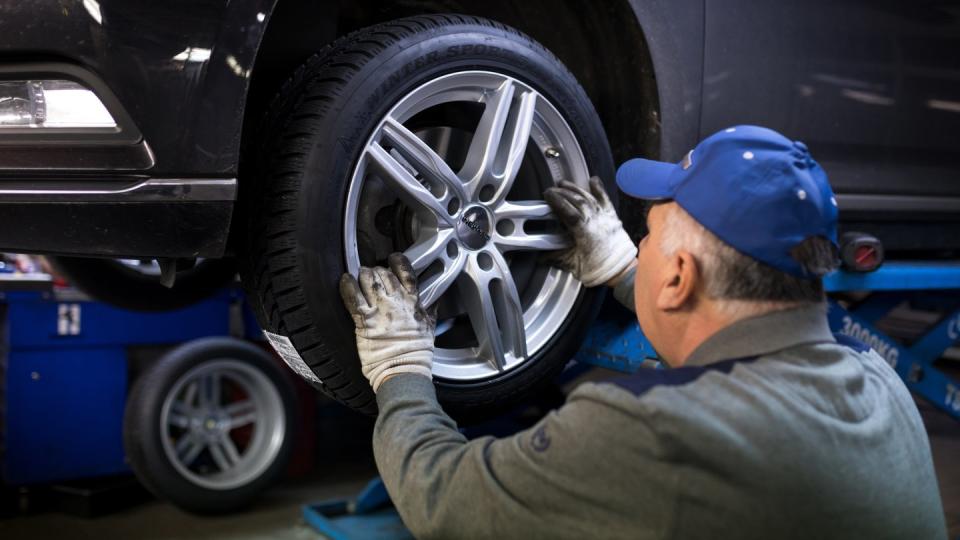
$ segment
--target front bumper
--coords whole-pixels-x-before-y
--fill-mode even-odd
[[[236,179],[141,179],[127,182],[29,181],[0,181],[0,251],[69,255],[121,257],[220,257],[226,251],[237,186]]]

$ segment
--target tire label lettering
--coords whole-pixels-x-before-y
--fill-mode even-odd
[[[495,45],[479,44],[467,44],[463,45],[453,45],[446,48],[446,57],[450,58],[462,55],[467,55],[471,54],[478,55],[486,55],[502,57],[520,66],[525,65],[525,61],[522,57],[507,49]]]
[[[322,385],[322,382],[304,361],[288,337],[264,331],[264,335],[277,353],[291,369],[305,379]]]

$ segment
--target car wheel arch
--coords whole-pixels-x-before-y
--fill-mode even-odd
[[[656,157],[663,155],[663,149],[681,148],[687,137],[698,129],[697,123],[674,129],[680,142],[663,143],[660,82],[653,66],[675,71],[669,60],[653,58],[654,49],[648,42],[648,27],[652,22],[667,19],[671,10],[632,0],[619,0],[603,5],[556,5],[548,0],[533,0],[521,3],[499,0],[479,4],[456,0],[442,6],[445,11],[490,18],[516,28],[536,39],[561,60],[584,85],[603,123],[615,160],[622,161],[637,155]],[[241,148],[254,147],[266,107],[289,73],[315,50],[358,28],[404,16],[436,12],[437,6],[428,2],[377,2],[363,0],[308,6],[296,2],[276,1],[266,19],[266,28],[253,65],[245,108]],[[635,219],[626,216],[627,227],[637,236],[643,233],[642,217]],[[699,88],[685,86],[677,97],[699,94]],[[241,161],[239,176],[242,190],[248,168]],[[613,40],[593,41],[592,35],[614,36]],[[695,54],[698,61],[702,60],[702,49]],[[304,31],[304,26],[311,26],[309,36]],[[544,12],[551,12],[550,18],[541,17]],[[684,58],[694,54],[684,49]],[[315,25],[304,25],[304,21],[314,21]],[[568,30],[558,32],[557,24]],[[628,209],[629,214],[642,214]]]

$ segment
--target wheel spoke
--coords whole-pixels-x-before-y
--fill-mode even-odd
[[[492,240],[502,252],[515,250],[538,251],[550,251],[566,248],[573,244],[568,234],[563,232],[551,233],[526,233],[524,227],[526,222],[532,220],[551,220],[555,219],[549,206],[544,201],[505,201],[497,207],[496,214],[498,221],[509,220],[513,223],[508,229],[510,234],[501,234],[499,226]]]
[[[468,258],[466,270],[458,281],[458,286],[467,306],[468,316],[477,338],[481,357],[487,360],[499,371],[506,369],[506,352],[512,352],[513,356],[519,359],[526,358],[526,339],[522,307],[517,290],[508,266],[500,253],[491,249],[473,254]],[[488,258],[487,263],[482,262],[484,257]]]
[[[181,401],[172,401],[170,409],[171,413],[177,415],[190,417],[196,414],[196,410],[190,405],[185,402]]]
[[[373,167],[381,177],[405,203],[415,208],[427,210],[435,216],[440,224],[452,227],[455,223],[452,215],[466,202],[466,194],[462,182],[441,157],[415,134],[393,118],[387,118],[380,131],[380,141],[372,143],[366,150]]]
[[[223,409],[230,419],[228,427],[230,430],[256,422],[257,415],[253,401],[248,400],[236,402],[229,404]]]
[[[203,443],[195,438],[192,434],[187,434],[180,438],[177,442],[175,449],[176,454],[181,463],[186,466],[190,466],[205,447]]]
[[[200,381],[200,402],[202,406],[211,407],[219,407],[221,394],[221,382],[220,375],[215,372],[207,375]]]
[[[452,260],[446,260],[443,271],[424,280],[419,284],[419,297],[422,306],[426,308],[432,306],[449,287],[455,282],[462,271],[466,262],[467,256],[461,251],[459,255]]]
[[[427,238],[413,245],[404,252],[417,274],[421,273],[438,260],[444,266],[440,272],[425,279],[419,284],[420,300],[423,307],[430,307],[450,287],[463,267],[463,256],[461,251],[452,258],[447,251],[447,244],[455,239],[455,232],[450,229],[441,229]]]
[[[494,268],[499,270],[497,274],[498,278],[492,289],[492,296],[500,327],[506,336],[509,345],[515,357],[519,359],[525,359],[527,355],[525,326],[523,316],[523,309],[517,288],[507,263],[496,250],[489,250],[495,263]]]
[[[494,212],[498,218],[511,219],[521,218],[524,219],[555,219],[551,208],[546,202],[537,200],[529,201],[505,201],[498,205]]]
[[[188,429],[190,425],[190,416],[183,414],[178,413],[171,411],[166,422],[170,425],[183,429]]]
[[[190,383],[185,390],[184,395],[183,403],[187,406],[192,410],[196,403],[196,399],[199,389],[199,381],[193,379]]]
[[[418,274],[422,272],[434,262],[439,259],[443,259],[446,254],[447,244],[455,239],[455,235],[453,229],[443,229],[407,249],[404,254],[410,262],[413,268]]]
[[[245,426],[256,422],[257,416],[255,412],[251,412],[249,413],[235,416],[230,419],[228,429],[230,430]]]
[[[218,468],[223,472],[233,467],[236,462],[229,453],[225,439],[227,438],[221,438],[217,441],[209,446],[210,454]],[[233,449],[236,452],[235,446]]]
[[[523,94],[516,112],[516,119],[507,132],[508,136],[502,143],[500,153],[506,153],[506,160],[503,165],[502,172],[499,168],[495,175],[499,181],[496,191],[490,204],[496,204],[504,200],[512,187],[523,160],[529,138],[534,115],[537,97],[536,93],[530,91]]]
[[[228,434],[224,433],[220,440],[221,446],[231,464],[237,464],[241,458],[240,454],[234,442]]]
[[[497,235],[494,240],[495,244],[499,247],[502,252],[518,250],[531,251],[553,251],[565,248],[571,246],[571,240],[566,234],[558,233],[535,233],[531,234],[525,233],[515,225],[516,232],[508,236],[503,236]]]
[[[467,191],[472,197],[484,185],[494,185],[496,189],[491,201],[495,203],[504,200],[512,185],[523,159],[533,120],[538,94],[531,90],[522,90],[511,80],[507,80],[494,92],[488,96],[485,109],[472,140],[464,164],[458,176],[467,183]]]
[[[433,185],[444,188],[445,194],[439,199],[444,208],[452,198],[458,198],[462,203],[465,199],[464,187],[460,179],[449,167],[443,158],[439,155],[414,133],[392,118],[387,118],[382,128],[383,141],[388,143],[395,150],[424,178]]]

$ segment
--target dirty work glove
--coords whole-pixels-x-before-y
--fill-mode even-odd
[[[562,181],[555,187],[548,188],[545,192],[545,200],[573,236],[574,245],[558,253],[555,258],[557,266],[570,272],[586,286],[591,287],[606,284],[613,286],[635,265],[637,248],[626,232],[599,178],[594,176],[589,181],[589,192],[569,181]]]
[[[407,258],[397,252],[388,257],[389,269],[379,267],[371,268],[361,267],[358,280],[349,274],[344,274],[340,281],[340,291],[343,301],[355,324],[357,345],[362,371],[376,392],[385,379],[399,373],[416,373],[430,378],[434,343],[435,318],[420,306],[416,275]]]

